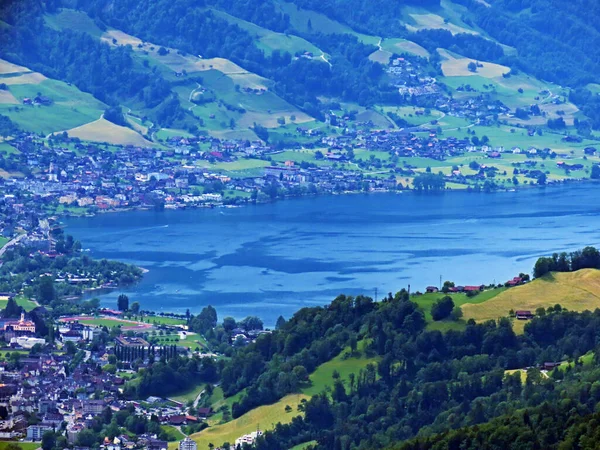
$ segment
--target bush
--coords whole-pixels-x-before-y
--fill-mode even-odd
[[[450,316],[454,308],[454,303],[450,296],[446,296],[436,302],[432,307],[431,312],[433,320],[437,321],[442,320]]]

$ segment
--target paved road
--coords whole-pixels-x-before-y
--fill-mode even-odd
[[[8,249],[27,237],[27,234],[22,234],[13,239],[0,249],[0,259]]]

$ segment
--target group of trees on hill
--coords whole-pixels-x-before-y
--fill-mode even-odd
[[[560,253],[555,253],[550,257],[541,257],[536,261],[533,272],[535,278],[541,277],[550,272],[566,272],[575,271],[586,268],[600,269],[600,252],[595,247],[589,246],[581,250],[569,253],[564,252]]]

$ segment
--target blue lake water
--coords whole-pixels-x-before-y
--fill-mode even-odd
[[[565,187],[492,194],[451,193],[436,195],[421,195],[413,193],[335,196],[301,199],[233,209],[209,209],[155,212],[144,211],[98,215],[94,218],[66,219],[67,232],[79,239],[94,258],[110,258],[138,265],[149,270],[142,282],[125,290],[131,301],[139,301],[143,309],[183,312],[188,308],[194,313],[210,303],[218,310],[219,318],[258,315],[271,327],[280,314],[288,317],[301,307],[325,304],[340,293],[373,295],[396,291],[410,284],[412,291],[423,290],[428,285],[439,285],[440,277],[462,284],[482,284],[503,282],[521,272],[530,272],[537,257],[559,251],[568,251],[600,243],[600,202],[594,185],[573,185]],[[114,307],[120,290],[99,296],[104,305]]]

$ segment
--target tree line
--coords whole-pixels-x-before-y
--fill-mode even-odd
[[[595,247],[589,246],[579,250],[568,253],[564,252],[560,253],[555,253],[549,257],[540,257],[536,262],[534,266],[533,273],[535,278],[541,277],[551,272],[571,272],[587,268],[600,269],[600,252]]]

